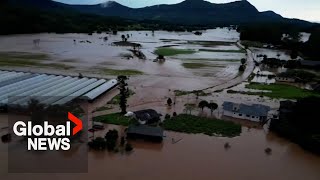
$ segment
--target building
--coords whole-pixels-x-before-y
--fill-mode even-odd
[[[160,127],[156,127],[144,125],[132,125],[128,127],[127,132],[127,138],[132,139],[142,139],[150,141],[159,142],[161,142],[163,139],[163,134],[164,130]]]
[[[8,107],[6,106],[27,106],[30,99],[38,100],[40,104],[51,105],[63,105],[71,102],[77,99],[82,99],[90,101],[93,101],[103,94],[108,92],[115,88],[118,84],[117,80],[115,79],[110,80],[86,77],[69,76],[49,74],[32,73],[26,72],[6,71],[0,70],[0,110]]]
[[[161,115],[156,111],[152,109],[145,109],[147,110],[142,110],[133,112],[129,112],[124,116],[132,117],[137,120],[141,124],[154,124],[159,122],[160,121],[160,117]]]
[[[270,107],[262,105],[256,104],[251,105],[239,104],[231,102],[224,102],[223,105],[223,115],[226,116],[240,119],[244,119],[256,122],[261,122],[266,121],[268,116],[268,112],[270,111]]]
[[[282,76],[279,76],[275,78],[277,82],[295,82],[295,78]]]

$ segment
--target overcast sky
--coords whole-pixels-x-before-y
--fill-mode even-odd
[[[285,17],[293,18],[297,18],[311,21],[315,21],[320,22],[320,0],[247,0],[252,4],[260,11],[271,10]],[[135,8],[142,7],[159,4],[173,4],[178,3],[184,0],[114,0],[124,5]],[[106,0],[54,0],[57,1],[72,4],[96,4],[106,2]],[[223,3],[235,1],[236,0],[206,0],[215,3]]]

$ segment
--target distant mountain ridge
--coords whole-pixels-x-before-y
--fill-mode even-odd
[[[268,22],[290,22],[303,24],[307,24],[310,22],[299,20],[293,20],[284,18],[280,15],[272,11],[260,12],[248,1],[244,0],[221,4],[217,4],[202,0],[186,0],[180,3],[169,5],[157,5],[141,8],[130,8],[113,1],[103,3],[94,5],[73,5],[65,4],[50,0],[5,0],[10,3],[18,6],[20,5],[39,8],[49,10],[71,9],[78,12],[105,16],[115,16],[128,19],[137,20],[149,20],[162,21],[176,24],[195,25],[234,25],[254,23],[259,22],[259,23]]]

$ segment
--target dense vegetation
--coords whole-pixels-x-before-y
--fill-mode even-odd
[[[241,131],[241,126],[232,122],[213,119],[184,114],[182,114],[171,118],[164,121],[162,126],[167,130],[168,130],[187,133],[195,133],[193,134],[201,133],[212,136],[216,135],[219,136],[234,137],[240,135]]]
[[[124,27],[131,24],[124,20],[117,18],[105,17],[93,15],[84,14],[80,14],[69,10],[49,11],[42,10],[38,9],[18,7],[15,7],[0,3],[0,24],[2,25],[0,29],[0,34],[9,34],[32,33],[46,32],[67,33],[90,33],[94,31],[109,31],[110,28],[113,29],[120,27]]]
[[[318,112],[320,102],[320,98],[312,97],[299,100],[293,107],[286,105],[282,102],[280,109],[280,116],[279,120],[276,119],[271,121],[270,130],[274,131],[280,135],[289,139],[298,144],[304,148],[313,152],[320,154],[320,124]]]
[[[112,114],[105,115],[97,117],[96,118],[95,116],[93,120],[98,122],[102,122],[108,124],[113,124],[117,125],[128,126],[130,123],[130,118],[128,117],[123,116],[121,113],[114,113]]]
[[[240,33],[240,39],[243,41],[250,41],[264,43],[269,43],[277,46],[277,47],[290,50],[292,58],[293,60],[299,53],[303,53],[303,55],[306,59],[315,60],[319,61],[320,52],[316,48],[320,46],[320,29],[319,25],[315,25],[307,27],[292,23],[273,23],[271,24],[253,24],[245,26],[241,26],[238,30]],[[300,41],[301,35],[300,37],[300,32],[311,32],[310,40],[304,43]],[[283,38],[284,33],[289,37]]]

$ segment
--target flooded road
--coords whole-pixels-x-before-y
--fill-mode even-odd
[[[223,138],[211,137],[204,135],[193,135],[171,132],[165,132],[166,136],[162,144],[155,144],[137,141],[132,143],[134,147],[134,151],[129,154],[123,153],[95,152],[91,151],[88,153],[89,163],[88,173],[76,174],[6,174],[7,158],[6,145],[0,143],[0,174],[1,180],[16,180],[20,179],[35,180],[45,180],[76,179],[80,180],[91,179],[101,179],[124,180],[134,179],[145,180],[153,179],[158,180],[168,179],[181,180],[192,180],[196,179],[209,180],[215,179],[220,180],[246,180],[255,179],[268,180],[272,179],[277,180],[318,180],[320,177],[320,157],[307,152],[303,150],[299,147],[262,129],[249,129],[243,126],[242,133],[239,137],[231,138]],[[272,154],[268,155],[263,151],[268,147],[272,149]],[[226,150],[223,145],[228,141],[232,147]],[[178,143],[172,144],[172,138],[176,139],[183,139]],[[109,125],[109,128],[117,128],[123,130],[121,127]],[[95,136],[104,135],[101,131]],[[5,116],[1,115],[2,121]],[[3,120],[0,125],[3,126]]]

